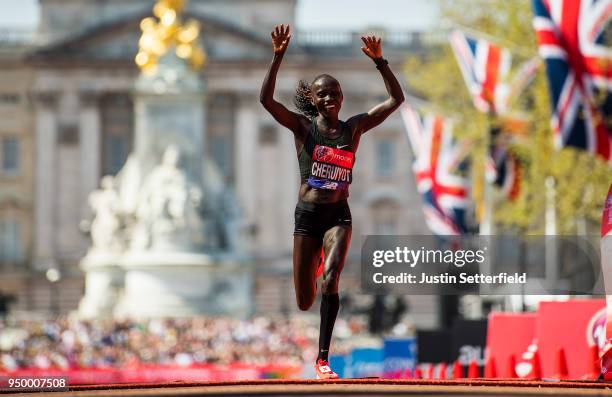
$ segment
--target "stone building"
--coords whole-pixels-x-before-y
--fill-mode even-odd
[[[24,67],[23,58],[32,48],[31,42],[33,38],[31,32],[10,30],[12,31],[0,31],[0,117],[2,121],[0,128],[0,261],[2,272],[0,294],[20,296],[23,304],[27,304],[22,291],[30,288],[28,276],[33,249],[33,234],[35,159],[35,119],[32,115],[32,110],[30,96],[33,73],[31,69]]]
[[[139,22],[151,13],[153,0],[40,0],[41,23],[35,37],[18,45],[0,42],[0,114],[5,121],[0,126],[0,256],[3,281],[1,289],[19,295],[15,308],[27,310],[74,310],[83,291],[83,277],[78,265],[90,242],[81,222],[92,217],[86,198],[104,176],[119,171],[132,147],[134,116],[131,92],[139,72],[133,60],[138,48]],[[294,24],[296,0],[190,0],[185,16],[202,22],[201,40],[209,59],[201,74],[207,88],[206,123],[207,154],[213,158],[239,200],[249,237],[249,249],[257,259],[255,308],[260,311],[295,310],[291,273],[293,213],[297,199],[299,178],[292,134],[278,125],[259,103],[259,90],[272,54],[269,33],[276,23]],[[350,200],[354,223],[352,246],[342,282],[344,292],[359,293],[359,258],[363,236],[370,234],[428,234],[411,170],[412,159],[400,116],[396,113],[380,126],[364,135],[358,152]],[[386,97],[384,84],[373,64],[360,50],[359,32],[315,32],[297,31],[278,75],[276,97],[290,108],[297,80],[311,80],[322,72],[334,75],[341,82],[345,100],[341,115],[343,119],[367,110]],[[403,62],[409,53],[424,53],[437,36],[429,32],[384,32],[384,53],[400,80]],[[411,312],[428,324],[435,321],[433,298],[412,299]],[[58,268],[62,278],[52,284],[44,276],[48,268]]]

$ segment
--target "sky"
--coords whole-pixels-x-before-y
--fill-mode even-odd
[[[36,26],[38,17],[38,9],[36,0],[0,0],[0,20],[0,28],[15,27],[32,27]]]
[[[297,17],[296,23],[300,29],[308,30],[322,28],[330,30],[358,30],[369,27],[383,27],[393,30],[415,30],[425,29],[433,25],[436,18],[438,0],[298,0]],[[37,26],[38,12],[37,0],[0,0],[0,28],[15,27],[31,28]]]

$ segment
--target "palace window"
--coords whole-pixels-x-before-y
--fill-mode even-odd
[[[376,201],[370,205],[370,211],[372,223],[372,233],[379,235],[393,235],[397,234],[398,228],[398,216],[400,208],[397,202],[391,199],[384,198]]]
[[[23,258],[21,235],[21,225],[17,219],[0,219],[0,262],[20,262]]]
[[[128,149],[129,143],[125,136],[109,135],[105,141],[105,148],[106,154],[105,159],[106,167],[106,171],[105,175],[110,174],[116,174],[121,168],[125,162],[129,153]]]
[[[113,175],[117,174],[124,164],[132,148],[133,140],[133,106],[128,94],[112,94],[104,96],[101,100],[101,111],[103,150],[102,157],[102,175]]]
[[[376,149],[376,171],[378,176],[384,177],[391,176],[395,169],[395,147],[393,140],[386,138],[377,140]]]
[[[233,157],[234,153],[233,149],[234,143],[234,123],[236,103],[236,99],[232,94],[226,93],[218,93],[210,96],[208,102],[208,109],[207,113],[208,123],[208,152],[214,161],[222,175],[228,180],[232,180],[234,171]]]
[[[20,148],[19,139],[15,137],[6,137],[2,138],[1,157],[1,167],[2,173],[7,174],[16,174],[19,172],[20,154]]]
[[[20,103],[20,95],[16,93],[0,93],[0,105],[16,105]]]

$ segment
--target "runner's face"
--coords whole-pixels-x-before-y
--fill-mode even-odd
[[[313,83],[311,88],[313,104],[321,115],[325,117],[330,117],[337,118],[342,104],[343,98],[341,87],[337,81],[327,78],[322,78],[317,80]]]

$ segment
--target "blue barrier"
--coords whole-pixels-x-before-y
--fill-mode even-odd
[[[384,340],[383,357],[383,375],[386,377],[395,377],[398,373],[402,373],[407,369],[414,370],[416,366],[416,354],[417,348],[416,339],[412,338],[392,338]]]

